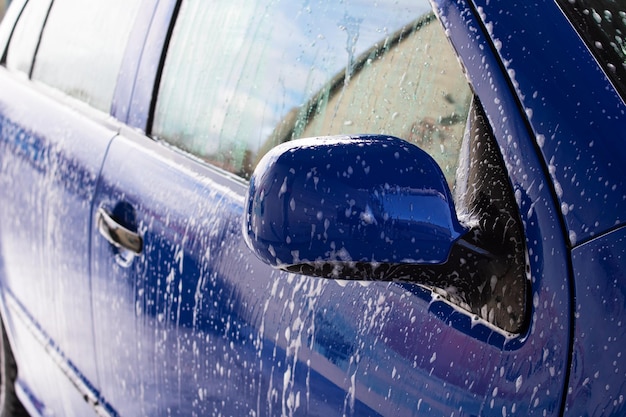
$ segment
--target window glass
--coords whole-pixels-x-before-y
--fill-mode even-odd
[[[440,24],[435,18],[427,1],[331,2],[290,1],[281,3],[270,0],[220,2],[209,4],[200,0],[185,0],[182,5],[166,59],[154,116],[153,135],[247,179],[264,152],[278,143],[300,137],[361,133],[379,133],[397,136],[416,143],[436,157],[451,182],[454,177],[457,157],[472,94]]]
[[[612,0],[558,0],[563,9],[570,18],[590,48],[599,60],[606,72],[622,95],[626,100],[626,8],[623,2]]]
[[[33,59],[39,42],[41,30],[43,26],[49,10],[51,0],[31,0],[26,5],[14,30],[9,47],[7,52],[6,63],[7,68],[30,75]]]
[[[481,104],[476,97],[469,113],[468,128],[464,136],[455,191],[455,206],[465,222],[472,225],[470,231],[463,239],[490,254],[484,257],[457,247],[453,249],[447,262],[440,267],[432,267],[438,278],[445,277],[452,280],[452,284],[433,290],[454,303],[463,306],[476,315],[511,333],[520,333],[528,323],[528,302],[530,293],[529,282],[526,273],[526,253],[524,233],[514,193],[503,158]]]
[[[33,70],[33,79],[39,80],[72,96],[84,101],[101,110],[108,112],[110,108],[119,70],[127,42],[138,8],[139,0],[55,0],[45,27]]]

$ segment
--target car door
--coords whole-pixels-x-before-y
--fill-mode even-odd
[[[190,0],[179,5],[161,1],[164,13],[150,31],[155,41],[145,52],[129,115],[130,127],[113,140],[102,169],[91,216],[98,226],[91,235],[92,286],[99,375],[106,405],[120,415],[505,415],[560,415],[570,348],[567,252],[550,189],[520,110],[479,23],[467,9],[447,2],[439,11],[473,83],[470,89],[442,28],[427,4],[393,6],[291,3],[211,4]],[[493,220],[499,235],[491,241],[492,248],[516,248],[511,256],[515,277],[511,280],[477,282],[479,296],[468,300],[450,290],[426,284],[332,280],[276,271],[260,261],[244,244],[242,225],[249,178],[260,157],[274,145],[303,136],[354,134],[360,131],[399,136],[426,149],[436,159],[448,181],[454,184],[459,155],[465,156],[458,200],[474,210],[484,233]],[[323,238],[328,224],[312,212],[311,237]],[[289,183],[275,193],[287,211],[302,202],[288,199]],[[509,292],[517,302],[503,306],[493,294]],[[497,197],[503,206],[480,205]],[[345,166],[343,171],[347,177],[359,166]],[[158,75],[149,71],[160,62],[164,65]],[[157,53],[161,44],[168,44],[163,58]],[[348,217],[353,209],[348,200],[344,211]]]
[[[624,371],[626,360],[623,354],[625,335],[623,327],[626,242],[624,238],[624,216],[626,212],[625,183],[626,169],[623,163],[626,157],[624,122],[626,90],[625,51],[620,47],[626,22],[614,16],[623,15],[623,6],[610,1],[559,1],[559,6],[521,3],[508,16],[527,16],[523,23],[517,17],[500,21],[492,29],[493,36],[502,39],[527,27],[543,26],[550,29],[533,35],[532,47],[521,48],[512,44],[500,50],[503,62],[515,63],[509,70],[525,76],[516,78],[519,92],[537,90],[537,94],[519,94],[524,107],[531,110],[529,120],[536,133],[541,154],[549,168],[571,247],[573,309],[572,332],[573,347],[564,415],[571,416],[589,415],[618,416],[624,414]],[[485,20],[499,12],[498,4],[483,4]],[[542,7],[541,17],[525,13],[525,7]],[[544,26],[534,19],[563,22]],[[529,71],[523,67],[530,62],[533,70]],[[535,65],[540,60],[551,65]]]
[[[54,1],[28,1],[13,32],[1,71],[0,149],[1,159],[0,171],[2,264],[2,286],[12,345],[19,368],[18,391],[31,412],[81,416],[93,414],[93,404],[97,402],[98,373],[96,366],[96,346],[93,331],[89,253],[89,238],[92,225],[91,210],[99,173],[106,151],[120,124],[109,116],[125,48],[138,7],[123,1],[124,17],[118,15],[123,2],[86,6],[84,2]]]

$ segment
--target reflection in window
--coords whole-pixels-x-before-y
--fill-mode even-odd
[[[139,0],[115,0],[88,2],[81,0],[55,0],[45,27],[33,71],[33,79],[41,81],[89,104],[100,110],[109,112],[119,70],[127,42],[138,8]]]
[[[416,143],[435,157],[452,183],[456,168],[456,161],[470,102],[470,90],[441,26],[430,12],[429,3],[385,1],[353,6],[336,3],[312,6],[309,2],[288,2],[278,3],[257,1],[253,7],[244,7],[236,2],[213,5],[209,8],[201,0],[188,0],[183,3],[167,56],[154,117],[153,135],[167,141],[227,170],[247,178],[264,152],[279,143],[299,137],[359,133],[379,133],[397,136]]]

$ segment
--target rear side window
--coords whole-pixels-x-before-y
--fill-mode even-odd
[[[393,135],[416,143],[435,157],[452,183],[471,98],[471,92],[441,25],[435,18],[427,1],[395,2],[391,6],[385,2],[366,2],[355,4],[333,1],[314,2],[302,1],[277,2],[262,0],[207,3],[201,0],[185,0],[182,4],[167,54],[155,109],[152,134],[213,164],[247,179],[261,156],[273,146],[293,138],[343,134],[376,133]]]
[[[571,20],[596,57],[604,68],[607,74],[619,91],[622,97],[626,100],[626,8],[623,2],[612,0],[559,0],[560,5]]]
[[[109,112],[121,63],[136,14],[140,0],[118,0],[96,1],[74,0],[55,0],[52,7],[44,30],[34,66],[32,78],[54,87],[103,111]]]
[[[8,69],[24,73],[30,75],[34,56],[38,45],[42,28],[49,11],[51,0],[31,0],[26,4],[12,35],[6,58],[6,65]]]

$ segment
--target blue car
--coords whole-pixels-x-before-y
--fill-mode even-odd
[[[626,6],[615,0],[383,0],[377,1],[13,0],[0,26],[0,406],[3,416],[624,416],[626,406]]]

